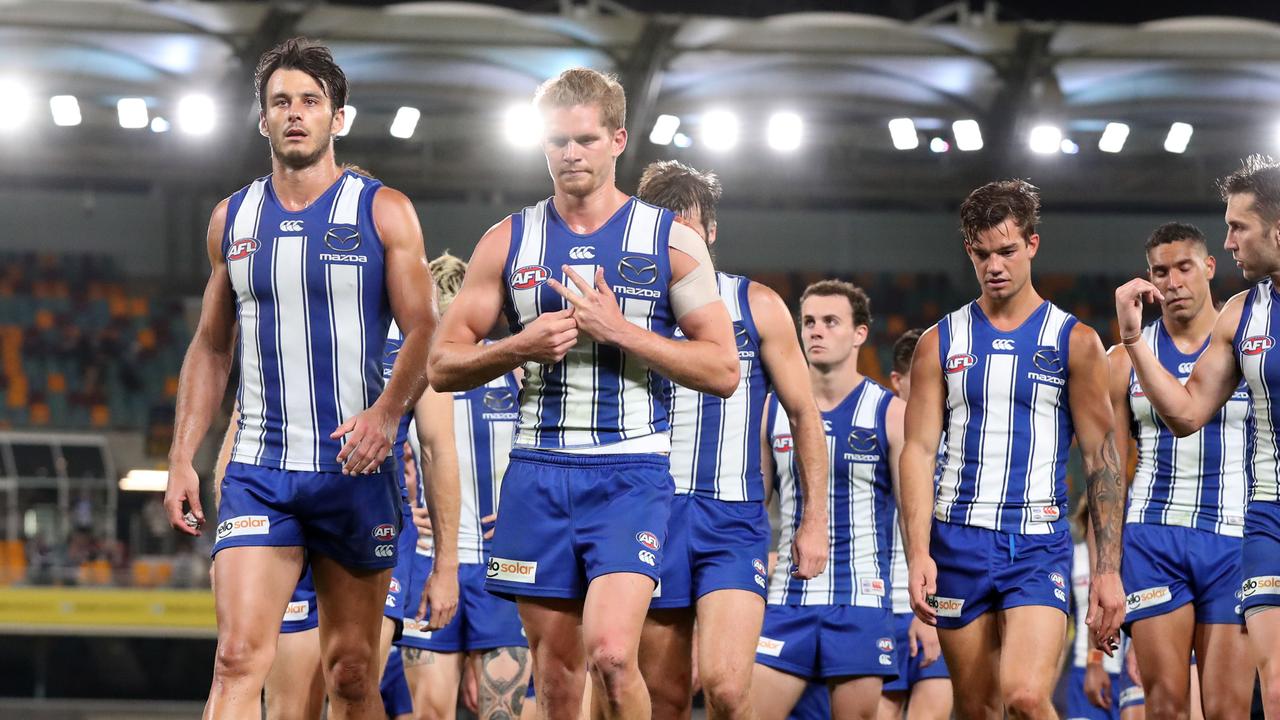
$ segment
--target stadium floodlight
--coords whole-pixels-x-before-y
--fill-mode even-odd
[[[22,84],[15,80],[9,79],[0,79],[0,98],[3,98],[4,106],[3,112],[0,112],[0,131],[16,130],[26,124],[30,114],[32,101],[28,89]]]
[[[119,123],[122,128],[131,129],[146,128],[149,123],[146,101],[142,98],[126,97],[119,100],[117,104],[117,108]]]
[[[691,137],[683,133],[677,132],[673,138],[673,144],[678,148],[688,148],[692,146],[693,142]]]
[[[1059,148],[1062,153],[1071,155],[1078,154],[1080,149],[1078,144],[1072,140],[1064,137],[1061,142]]]
[[[702,116],[700,137],[703,143],[708,149],[715,151],[726,151],[735,147],[738,141],[740,129],[739,118],[734,114],[726,110],[710,110]]]
[[[792,152],[799,148],[803,139],[804,124],[801,116],[793,112],[776,112],[770,117],[767,127],[767,141],[770,147],[781,152]]]
[[[177,124],[180,130],[190,135],[204,135],[209,133],[213,130],[216,123],[216,114],[214,102],[211,98],[205,95],[196,94],[185,96],[179,101],[177,109]]]
[[[167,486],[169,471],[160,470],[132,469],[123,477],[119,481],[119,489],[125,491],[165,492]]]
[[[337,134],[340,137],[344,137],[349,134],[357,114],[357,110],[355,106],[349,105],[343,105],[344,115],[344,120],[342,128]]]
[[[1164,143],[1164,149],[1171,153],[1180,154],[1185,152],[1193,133],[1193,128],[1190,124],[1182,122],[1175,122],[1170,127]]]
[[[58,95],[50,98],[50,108],[54,124],[61,127],[69,127],[81,125],[82,118],[78,100],[74,95]]]
[[[889,121],[889,128],[894,147],[899,150],[911,150],[919,147],[919,138],[913,120],[909,118],[897,118]]]
[[[1032,151],[1039,154],[1053,154],[1061,151],[1062,134],[1061,129],[1053,125],[1042,125],[1032,128],[1029,138],[1029,144]]]
[[[150,127],[151,131],[158,134],[167,132],[170,130],[171,126],[170,122],[162,116],[157,116],[151,119]]]
[[[1115,122],[1108,122],[1098,143],[1099,150],[1109,153],[1117,153],[1121,152],[1129,134],[1130,128],[1127,124]]]
[[[649,136],[649,141],[654,144],[665,146],[671,144],[674,139],[680,124],[680,117],[673,115],[663,114],[658,116],[656,120]]]
[[[529,147],[537,144],[542,136],[542,117],[538,110],[530,103],[519,103],[508,108],[504,117],[504,133],[509,143],[519,147]]]
[[[981,150],[984,145],[982,136],[978,122],[972,119],[954,121],[952,128],[957,150],[967,152]]]
[[[398,110],[392,121],[389,131],[392,136],[401,139],[408,139],[412,137],[420,118],[421,114],[417,108],[406,106],[402,106]]]
[[[932,152],[937,153],[947,153],[950,149],[950,144],[944,139],[940,137],[935,137],[931,139],[929,147]]]

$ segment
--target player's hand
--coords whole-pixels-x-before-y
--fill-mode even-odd
[[[1086,666],[1084,682],[1084,692],[1090,703],[1097,707],[1105,710],[1110,708],[1111,700],[1111,679],[1100,663],[1094,663]]]
[[[496,513],[492,513],[481,518],[481,527],[486,528],[483,533],[482,538],[485,540],[490,540],[493,538],[496,527]]]
[[[167,486],[163,503],[169,523],[176,531],[193,536],[199,536],[201,527],[205,520],[199,495],[199,477],[190,463],[179,463],[171,466],[168,477]],[[191,508],[188,514],[184,507],[184,503]]]
[[[476,653],[469,653],[464,660],[463,676],[461,685],[462,691],[462,699],[465,706],[472,714],[479,716],[478,681],[476,668],[477,662],[484,662]]]
[[[928,554],[909,558],[908,585],[912,610],[921,621],[930,626],[937,626],[937,610],[931,602],[935,603],[937,572],[936,564]]]
[[[412,507],[412,517],[413,523],[418,532],[420,538],[433,536],[433,527],[431,522],[429,509],[425,507]]]
[[[615,296],[605,280],[603,268],[597,268],[594,288],[574,272],[567,264],[562,267],[566,278],[575,286],[576,292],[553,279],[548,280],[548,285],[559,294],[573,307],[578,328],[598,343],[617,345],[619,336],[632,326],[622,313]]]
[[[1090,631],[1094,647],[1101,650],[1108,656],[1112,656],[1119,647],[1119,630],[1125,616],[1126,609],[1124,592],[1118,572],[1094,573],[1091,579],[1089,595],[1089,610],[1085,620]]]
[[[341,464],[343,475],[367,474],[373,472],[385,461],[392,447],[400,417],[389,411],[381,403],[375,402],[371,407],[349,419],[331,433],[330,438],[337,439],[347,436],[343,446],[336,459]]]
[[[827,564],[829,548],[827,529],[827,518],[811,518],[805,515],[796,534],[792,548],[792,561],[793,565],[792,576],[804,580],[812,579],[822,573]]]
[[[427,625],[426,629],[432,631],[441,629],[451,621],[456,613],[459,596],[459,590],[456,564],[451,570],[443,568],[436,562],[427,580],[416,618],[420,623],[426,618]]]
[[[1136,278],[1119,287],[1115,293],[1118,325],[1121,337],[1132,337],[1141,333],[1143,303],[1163,302],[1163,296],[1155,286],[1145,279]]]
[[[578,339],[578,327],[573,306],[559,311],[543,313],[521,330],[515,337],[519,341],[518,352],[520,356],[543,365],[559,363],[576,344]]]
[[[941,649],[936,628],[924,623],[918,616],[911,620],[908,632],[908,640],[910,657],[914,658],[919,654],[923,655],[920,666],[923,668],[932,665],[941,655]]]

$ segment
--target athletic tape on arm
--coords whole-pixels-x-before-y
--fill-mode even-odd
[[[677,320],[690,312],[713,302],[720,301],[714,267],[705,241],[691,229],[675,224],[672,228],[669,238],[669,246],[688,255],[696,262],[695,268],[671,286],[669,296],[673,311]]]

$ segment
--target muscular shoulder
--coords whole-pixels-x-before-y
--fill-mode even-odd
[[[473,262],[491,260],[499,262],[504,261],[509,251],[512,238],[512,230],[513,224],[511,216],[507,216],[489,228],[480,239],[473,253]]]
[[[757,328],[763,338],[771,337],[778,333],[793,333],[794,329],[789,308],[778,293],[764,284],[754,281],[748,281],[748,303]]]
[[[414,228],[418,227],[418,219],[411,201],[404,193],[384,185],[378,188],[375,192],[372,205],[372,215],[379,232],[385,240],[389,237],[393,237],[398,234],[393,231],[407,226]]]
[[[1069,340],[1070,350],[1074,353],[1079,350],[1097,349],[1101,350],[1102,346],[1100,337],[1096,331],[1088,325],[1082,322],[1077,322],[1070,331]]]
[[[206,244],[211,260],[215,257],[222,257],[222,241],[225,231],[231,198],[227,197],[220,201],[212,211],[206,237]]]
[[[1248,298],[1250,290],[1246,290],[1238,293],[1230,298],[1224,305],[1220,311],[1216,326],[1219,328],[1229,328],[1233,334],[1242,318],[1244,308]]]

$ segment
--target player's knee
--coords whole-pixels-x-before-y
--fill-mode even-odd
[[[606,692],[608,702],[615,702],[620,700],[624,691],[640,675],[634,650],[628,648],[622,643],[612,639],[605,639],[593,644],[588,653],[591,673],[598,677]]]
[[[238,678],[260,676],[264,679],[270,668],[274,655],[274,646],[257,638],[233,634],[219,640],[215,656],[214,673],[217,678]]]
[[[1044,708],[1051,705],[1051,698],[1044,690],[1024,684],[1015,684],[1014,686],[1006,689],[1003,698],[1005,706],[1011,717],[1016,718],[1025,717],[1029,718],[1040,717],[1043,713]]]
[[[722,672],[703,677],[703,685],[704,695],[708,705],[720,716],[738,716],[741,710],[748,706],[750,699],[750,673],[738,673]]]
[[[1178,692],[1167,683],[1162,683],[1157,680],[1149,680],[1145,690],[1145,697],[1144,702],[1147,714],[1154,718],[1181,720],[1189,717],[1189,698],[1184,687],[1182,692]]]
[[[370,653],[354,651],[339,651],[328,661],[329,671],[328,676],[331,692],[335,697],[352,702],[361,701],[376,689],[376,673],[372,665]]]

